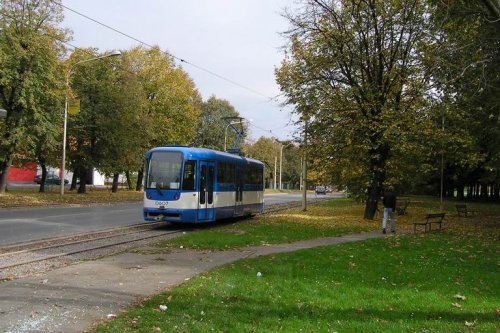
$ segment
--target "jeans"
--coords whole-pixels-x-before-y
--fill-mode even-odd
[[[384,215],[382,224],[382,228],[385,229],[386,229],[387,222],[387,218],[390,217],[390,219],[391,231],[395,231],[395,225],[394,212],[392,208],[384,208]]]

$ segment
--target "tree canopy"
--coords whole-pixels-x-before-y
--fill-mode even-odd
[[[53,135],[57,135],[53,127],[54,112],[59,112],[56,108],[58,96],[58,85],[60,78],[60,72],[59,59],[63,51],[52,36],[56,35],[63,38],[65,33],[56,27],[63,17],[60,7],[48,0],[37,1],[21,0],[5,0],[1,2],[0,15],[0,106],[7,111],[0,144],[0,194],[5,192],[7,172],[14,158],[24,149],[33,149],[42,142],[28,144],[22,140],[31,140],[34,134],[33,129],[47,129],[47,144],[52,146]]]
[[[420,0],[408,1],[381,1],[375,0],[335,1],[311,0],[305,1],[301,12],[286,14],[292,27],[286,34],[290,40],[285,60],[277,71],[277,79],[289,103],[296,104],[303,120],[308,122],[307,130],[312,145],[320,148],[313,151],[313,157],[325,157],[332,161],[330,171],[336,169],[339,177],[343,178],[347,183],[351,180],[369,194],[364,217],[373,218],[383,186],[393,175],[392,170],[402,157],[412,158],[412,147],[416,132],[430,131],[425,114],[421,112],[425,106],[424,91],[431,77],[425,66],[425,57],[434,44],[428,36],[429,28],[426,3]]]

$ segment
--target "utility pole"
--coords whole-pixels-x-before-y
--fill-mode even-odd
[[[300,167],[301,173],[300,171],[299,187],[299,188],[302,192],[303,184],[303,157],[301,157],[300,162]]]
[[[276,191],[277,185],[277,175],[276,177],[277,173],[276,174],[277,170],[277,156],[275,156],[274,172],[274,188]]]
[[[440,212],[444,212],[444,147],[442,143],[441,144],[441,167],[440,192]],[[444,111],[443,109],[442,116],[442,132],[444,136]]]
[[[304,142],[303,146],[304,154],[303,152],[304,158],[303,156],[302,175],[302,181],[303,185],[302,192],[302,209],[303,211],[307,211],[307,120],[305,120],[304,123]]]
[[[282,184],[282,170],[283,154],[283,149],[284,145],[282,144],[281,143],[280,154],[280,167],[279,171],[280,171],[279,185],[279,189],[281,190],[283,189]]]

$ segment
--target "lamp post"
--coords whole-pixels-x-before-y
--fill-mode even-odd
[[[66,150],[67,123],[69,98],[68,99],[70,77],[75,66],[85,63],[100,60],[102,59],[121,55],[121,51],[113,51],[112,53],[101,56],[88,59],[77,62],[70,67],[66,74],[66,82],[65,105],[64,111],[63,132],[63,142],[62,153],[61,172],[60,195],[64,195],[64,191],[65,185],[64,181],[65,179],[65,172]]]
[[[283,154],[283,149],[284,145],[282,144],[281,143],[280,154],[280,166],[279,170],[280,174],[279,183],[279,189],[282,190],[282,170]]]

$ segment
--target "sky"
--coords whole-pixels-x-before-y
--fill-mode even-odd
[[[292,107],[284,106],[270,99],[281,94],[273,73],[284,57],[283,46],[287,41],[280,33],[286,31],[289,25],[286,19],[281,16],[285,9],[293,5],[293,0],[114,0],[62,0],[63,5],[145,43],[152,45],[159,45],[161,49],[178,58],[186,60],[189,64],[178,62],[193,80],[205,101],[214,94],[217,98],[228,100],[249,123],[249,139],[255,140],[262,136],[273,137],[283,140],[292,139],[297,130],[293,124]],[[65,17],[62,26],[73,31],[72,45],[79,47],[96,47],[102,52],[113,50],[126,50],[141,44],[65,8]],[[226,81],[217,76],[222,76],[237,84]]]

